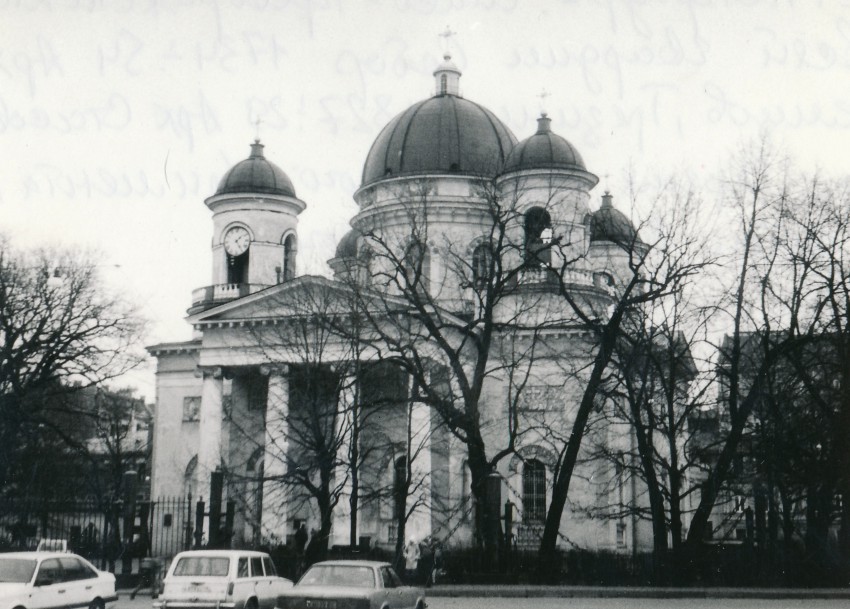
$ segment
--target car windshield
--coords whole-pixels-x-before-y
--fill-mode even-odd
[[[375,588],[375,582],[373,571],[370,567],[351,565],[316,565],[308,569],[297,585],[313,585]]]
[[[203,557],[194,556],[180,558],[173,571],[173,576],[227,576],[229,569],[229,558],[225,557],[211,557],[207,556]]]
[[[30,581],[36,566],[36,561],[31,559],[13,558],[2,558],[0,561],[0,582],[17,583],[25,583]]]

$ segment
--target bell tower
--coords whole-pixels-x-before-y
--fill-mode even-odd
[[[213,214],[212,252],[213,256],[212,285],[193,291],[191,314],[294,278],[297,271],[298,238],[297,233],[298,216],[307,205],[297,197],[291,181],[284,171],[264,157],[264,145],[257,138],[251,146],[251,152],[248,158],[238,163],[223,176],[214,195],[204,201]]]

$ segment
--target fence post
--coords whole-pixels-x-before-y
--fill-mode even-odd
[[[221,528],[223,481],[223,472],[217,470],[211,473],[209,507],[209,523],[208,528],[209,532],[208,545],[211,548],[218,548],[222,546],[221,534]]]
[[[192,546],[193,531],[192,502],[192,496],[190,492],[187,497],[187,503],[186,508],[187,512],[186,519],[186,526],[185,533],[184,550],[189,550]]]
[[[232,542],[235,511],[235,501],[229,500],[226,505],[225,525],[224,534],[224,547],[228,548],[232,548]]]
[[[195,530],[194,537],[195,547],[199,548],[202,547],[203,535],[203,526],[205,511],[205,502],[201,500],[196,503],[195,520]]]

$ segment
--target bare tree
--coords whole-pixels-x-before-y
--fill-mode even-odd
[[[28,492],[29,479],[38,463],[32,461],[29,467],[23,467],[22,455],[51,436],[68,446],[76,441],[67,424],[69,418],[57,415],[63,395],[84,387],[97,385],[119,376],[143,360],[137,346],[143,326],[132,307],[111,294],[99,281],[96,264],[89,256],[73,251],[52,250],[16,251],[10,241],[4,238],[0,242],[0,409],[4,423],[0,431],[0,478],[5,479],[4,490],[5,495],[19,495]]]
[[[344,280],[357,300],[366,332],[359,337],[378,360],[392,363],[407,374],[416,392],[416,400],[434,410],[440,424],[465,448],[476,512],[475,525],[476,539],[484,551],[485,560],[494,565],[500,546],[498,488],[488,481],[502,459],[514,453],[521,430],[517,410],[520,395],[541,345],[540,330],[548,322],[535,308],[542,298],[534,293],[522,294],[517,289],[524,266],[520,230],[523,222],[515,197],[507,197],[493,184],[485,183],[462,203],[479,234],[474,251],[436,227],[442,212],[435,203],[431,184],[426,179],[408,186],[405,192],[397,193],[395,215],[378,222],[375,216],[365,216],[355,225],[359,235],[359,252]],[[511,387],[506,410],[494,404],[487,411],[483,403],[487,386],[495,381]],[[342,324],[335,330],[344,336],[348,329]]]
[[[558,273],[559,293],[574,315],[594,336],[593,350],[570,434],[559,444],[551,504],[548,511],[538,557],[541,576],[556,578],[558,563],[556,551],[561,519],[580,454],[582,444],[593,409],[610,389],[612,365],[619,351],[631,351],[643,332],[640,324],[653,321],[646,316],[645,309],[652,304],[680,293],[692,281],[714,263],[713,255],[705,247],[705,238],[695,231],[699,201],[694,192],[675,181],[669,181],[653,201],[653,224],[644,223],[636,230],[630,227],[621,228],[608,246],[611,250],[613,282],[605,310],[600,311],[599,305],[582,299],[573,286],[570,274],[576,263],[573,257],[562,255]]]

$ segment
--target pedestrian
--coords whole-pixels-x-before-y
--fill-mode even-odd
[[[305,554],[305,550],[308,539],[308,535],[305,523],[302,522],[294,535],[296,554],[296,576],[299,577],[304,570]]]
[[[153,557],[143,557],[140,563],[139,576],[137,586],[130,594],[130,600],[134,599],[141,589],[146,588],[150,589],[152,599],[156,599],[159,593],[160,571],[160,561]]]
[[[420,555],[419,547],[415,539],[410,537],[404,551],[406,578],[408,584],[414,584],[416,580],[418,566]]]
[[[318,538],[319,536],[318,532],[315,528],[311,529],[309,541],[307,541],[304,554],[305,554],[305,568],[308,567],[318,560],[320,542]]]
[[[431,580],[432,584],[436,584],[439,576],[440,578],[444,575],[443,566],[443,550],[441,541],[436,541],[433,555],[434,559],[434,563]]]
[[[426,587],[430,587],[430,579],[433,562],[433,553],[431,536],[426,536],[419,545],[419,550],[418,577],[417,579],[418,583]]]

